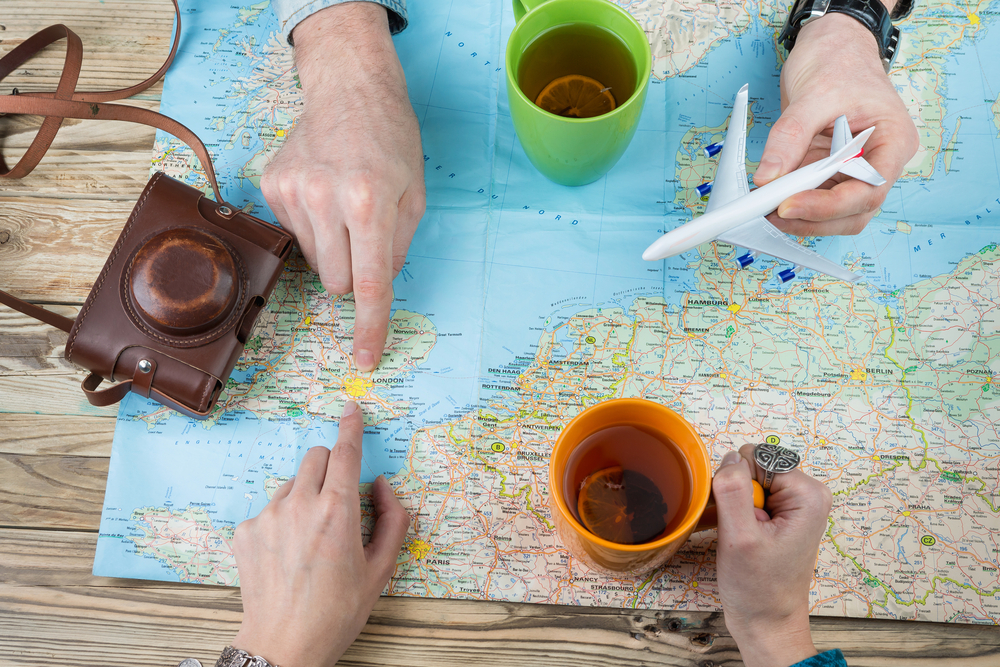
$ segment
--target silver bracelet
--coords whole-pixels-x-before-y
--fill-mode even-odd
[[[263,658],[259,656],[251,656],[245,650],[237,649],[232,646],[227,646],[223,651],[219,659],[216,664],[216,667],[280,667],[277,665],[271,665]]]
[[[215,667],[280,667],[277,665],[272,665],[263,658],[259,656],[252,656],[243,650],[237,649],[231,646],[227,646],[216,663]],[[201,662],[193,658],[187,658],[180,663],[177,667],[203,667]]]

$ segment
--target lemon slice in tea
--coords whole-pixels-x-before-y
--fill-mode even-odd
[[[653,481],[641,473],[617,466],[597,471],[585,478],[581,484],[578,498],[577,507],[582,522],[589,531],[606,540],[621,544],[637,544],[649,541],[666,530],[667,505],[663,501],[662,494]]]
[[[582,75],[567,75],[555,79],[545,86],[535,99],[535,104],[548,112],[565,117],[586,118],[597,116],[610,112],[616,108],[616,101],[609,88],[592,78]]]

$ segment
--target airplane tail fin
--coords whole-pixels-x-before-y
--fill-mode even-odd
[[[886,183],[885,179],[862,157],[863,149],[857,155],[848,158],[842,165],[839,171],[847,175],[877,187]],[[834,155],[841,151],[855,140],[851,133],[846,116],[842,115],[836,119],[832,140],[830,156]],[[861,148],[874,128],[870,128],[857,138],[865,137],[857,148]]]
[[[849,128],[847,117],[842,115],[836,119],[835,124],[830,153],[831,156],[848,144],[853,138]]]

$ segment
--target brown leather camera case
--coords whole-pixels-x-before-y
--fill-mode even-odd
[[[206,199],[200,191],[157,172],[148,183],[71,330],[65,352],[67,359],[94,373],[83,386],[93,394],[102,379],[131,381],[131,390],[194,417],[207,417],[240,355],[258,315],[272,290],[291,248],[291,237],[279,228]]]
[[[0,177],[17,178],[30,172],[47,150],[63,118],[101,118],[139,122],[163,129],[186,141],[196,152],[216,195],[216,203],[206,198],[200,190],[156,172],[142,193],[78,317],[73,321],[0,291],[0,302],[69,332],[65,358],[91,371],[82,388],[93,405],[110,405],[132,391],[195,418],[205,418],[213,408],[279,276],[292,245],[292,237],[282,229],[223,204],[207,150],[190,130],[166,117],[139,108],[97,103],[129,96],[147,88],[165,72],[175,54],[180,34],[180,15],[174,0],[177,19],[173,48],[161,70],[139,85],[117,91],[81,94],[74,91],[83,53],[79,38],[63,25],[52,26],[38,33],[0,59],[0,80],[52,41],[67,39],[66,65],[55,93],[21,93],[0,97],[0,113],[27,113],[47,116],[34,141],[16,165],[9,171],[0,156]],[[120,383],[102,390],[98,387],[104,379]]]

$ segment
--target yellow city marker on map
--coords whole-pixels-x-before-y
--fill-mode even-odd
[[[426,558],[432,550],[432,545],[424,540],[417,538],[405,546],[409,552],[409,553],[419,560],[422,560]]]
[[[852,369],[850,376],[851,380],[860,381],[865,381],[867,377],[867,374],[864,369]]]
[[[372,381],[361,377],[347,378],[344,383],[344,391],[352,398],[359,398],[365,395],[369,392],[373,385]]]
[[[739,312],[741,308],[742,307],[738,304],[733,303],[726,309],[735,314]]]
[[[277,137],[283,137],[285,134],[285,130],[281,129],[277,129],[275,133]]]
[[[980,24],[980,19],[977,14],[973,13],[968,14],[969,24],[974,26]]]

